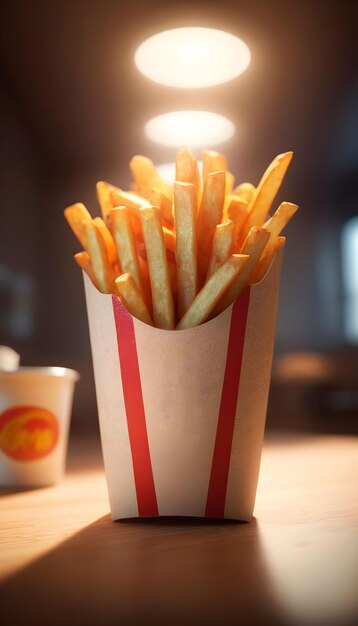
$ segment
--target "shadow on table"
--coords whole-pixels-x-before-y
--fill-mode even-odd
[[[222,626],[242,624],[246,626],[264,624],[277,626],[284,623],[275,602],[260,543],[259,529],[255,519],[249,524],[213,522],[203,523],[197,519],[153,520],[128,520],[114,523],[106,516],[96,521],[4,583],[0,591],[1,621],[3,626],[14,626],[22,623],[39,626],[112,626],[147,625],[164,626],[214,624]]]

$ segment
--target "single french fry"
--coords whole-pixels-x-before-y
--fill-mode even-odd
[[[230,203],[227,210],[227,216],[235,225],[234,242],[233,246],[235,252],[239,251],[242,243],[242,235],[246,223],[248,218],[248,202],[244,199],[236,195],[232,195]]]
[[[86,224],[90,223],[92,219],[90,214],[85,206],[81,203],[77,203],[67,207],[64,211],[64,215],[75,236],[76,236],[82,247],[87,250]]]
[[[133,276],[129,273],[124,273],[115,280],[115,286],[118,294],[121,300],[131,315],[145,323],[154,326],[150,316],[142,295],[137,286],[137,284]]]
[[[134,280],[139,291],[144,295],[143,285],[140,270],[136,245],[131,226],[130,211],[127,207],[119,207],[111,210],[110,215],[113,235],[118,254],[121,270],[124,273],[130,273]]]
[[[282,202],[276,211],[270,219],[266,221],[263,227],[266,230],[272,234],[270,235],[278,236],[299,208],[298,205],[288,202]]]
[[[96,185],[96,191],[98,202],[99,203],[103,219],[106,221],[107,216],[112,208],[113,207],[112,202],[110,189],[108,183],[103,181],[99,181]]]
[[[110,195],[111,197],[113,208],[117,206],[124,206],[132,210],[137,211],[143,207],[147,207],[151,206],[150,202],[146,199],[135,193],[130,191],[125,191],[113,185],[109,184]]]
[[[176,329],[183,330],[196,326],[202,323],[207,319],[217,303],[226,291],[243,270],[248,261],[249,256],[243,255],[232,255],[224,264],[220,266],[205,284],[198,294],[189,308],[178,324]]]
[[[111,186],[111,194],[112,200],[115,206],[125,206],[131,210],[132,222],[132,226],[136,238],[139,243],[143,243],[143,236],[141,223],[139,214],[139,210],[146,207],[148,208],[152,206],[147,200],[131,192],[125,192],[118,188]],[[175,253],[175,233],[169,228],[163,225],[163,231],[166,248],[174,253]]]
[[[137,193],[148,200],[150,200],[153,187],[157,188],[170,198],[171,195],[169,186],[163,181],[156,170],[152,161],[148,158],[141,155],[136,155],[131,160],[129,165],[135,182]]]
[[[174,189],[174,203],[176,234],[176,254],[178,289],[178,316],[182,317],[191,304],[197,294],[198,286],[197,251],[196,226],[197,206],[197,199],[195,185],[183,182],[175,182]]]
[[[190,151],[190,150],[183,148],[176,153],[176,164],[175,181],[193,184],[196,191],[197,203],[199,203],[201,195],[201,180],[197,161]]]
[[[235,223],[229,219],[224,222],[217,225],[214,233],[211,257],[206,280],[208,280],[213,273],[230,257],[233,248],[235,229]]]
[[[216,225],[221,222],[225,195],[225,171],[217,171],[208,174],[205,182],[202,199],[198,214],[198,226],[197,230],[198,236],[198,247],[200,254],[209,258],[211,253],[211,245]]]
[[[139,211],[141,220],[149,268],[149,272],[152,295],[153,317],[154,323],[158,328],[167,329],[174,329],[174,307],[173,298],[170,286],[170,280],[163,232],[162,227],[158,213],[154,207],[149,208],[143,208]]]
[[[139,243],[141,244],[137,244],[137,252],[138,260],[143,287],[144,293],[144,297],[150,316],[152,313],[152,300],[151,289],[148,264],[146,252],[144,243]]]
[[[249,255],[249,258],[243,270],[233,282],[232,284],[218,303],[215,308],[212,315],[214,317],[219,314],[236,301],[250,281],[250,277],[268,241],[270,234],[262,228],[252,227],[250,230],[241,250],[241,254]]]
[[[257,264],[256,265],[250,278],[250,283],[253,284],[260,282],[264,278],[270,267],[277,253],[285,244],[286,238],[284,237],[274,237],[271,243],[271,240],[272,236],[271,235],[269,242],[263,252]]]
[[[233,192],[233,188],[235,179],[234,175],[231,172],[227,171],[225,173],[225,193],[226,197],[231,195]]]
[[[88,251],[91,261],[96,283],[99,290],[103,293],[111,293],[113,290],[113,271],[108,259],[107,249],[102,235],[96,223],[92,220],[91,222],[85,224]]]
[[[222,154],[218,152],[211,150],[205,150],[202,152],[203,172],[203,183],[204,187],[208,174],[214,172],[223,171],[225,172],[227,168],[227,161],[226,157]]]
[[[173,205],[172,200],[161,191],[157,188],[153,188],[151,194],[151,204],[159,209],[161,214],[162,219],[164,223],[170,226],[174,225],[173,210]]]
[[[250,203],[252,199],[255,192],[255,186],[251,183],[249,182],[245,182],[240,184],[235,188],[234,193],[234,194],[239,196],[246,200],[249,204]]]
[[[274,199],[280,187],[293,155],[291,151],[279,155],[275,158],[266,170],[253,196],[249,206],[249,216],[247,226],[248,230],[253,226],[262,226],[271,208]]]
[[[84,251],[74,254],[74,258],[79,267],[86,272],[88,276],[96,288],[98,289],[95,276],[93,270],[90,257],[88,253]]]
[[[166,249],[166,253],[169,273],[171,289],[173,295],[174,301],[177,297],[178,290],[177,277],[177,270],[175,256],[172,252]],[[148,285],[148,289],[151,294],[151,292],[147,255],[144,242],[137,246],[138,253],[138,257],[144,284],[147,293],[146,285]],[[148,307],[151,311],[151,295],[149,300],[150,304]]]
[[[110,263],[114,269],[119,269],[117,249],[111,233],[108,228],[104,221],[101,217],[97,217],[93,219],[100,231],[106,246],[107,250],[108,259]]]

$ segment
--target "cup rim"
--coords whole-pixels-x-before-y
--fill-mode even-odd
[[[0,376],[10,377],[17,376],[41,376],[53,378],[59,378],[72,380],[74,382],[78,381],[81,375],[75,370],[69,368],[56,366],[20,366],[18,369],[9,371],[0,369]]]

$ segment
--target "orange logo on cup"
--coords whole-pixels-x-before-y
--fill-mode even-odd
[[[18,406],[6,410],[0,416],[0,448],[5,454],[14,459],[21,461],[28,461],[40,459],[50,453],[54,448],[57,442],[59,432],[57,419],[51,412],[46,409],[30,406]]]

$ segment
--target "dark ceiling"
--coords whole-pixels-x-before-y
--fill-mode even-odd
[[[351,83],[356,61],[354,31],[358,14],[356,2],[322,0],[275,0],[182,2],[102,1],[3,0],[1,8],[1,53],[4,82],[8,106],[15,107],[39,149],[39,153],[50,169],[93,170],[101,177],[101,172],[110,168],[122,171],[133,153],[144,152],[159,160],[171,160],[172,151],[155,146],[143,138],[143,121],[157,113],[178,108],[201,108],[226,113],[237,124],[237,134],[225,147],[246,177],[253,170],[255,174],[275,152],[293,148],[310,169],[317,170],[331,147],[337,124],[337,105],[341,106],[343,93]],[[252,63],[247,72],[233,82],[223,86],[195,91],[171,89],[154,84],[140,75],[134,66],[133,55],[135,48],[146,36],[168,27],[198,24],[219,27],[237,34],[252,48]]]

